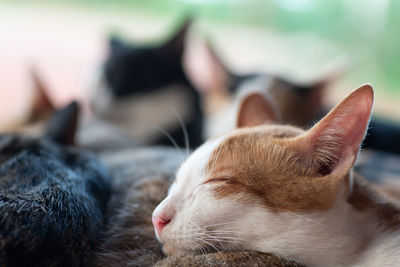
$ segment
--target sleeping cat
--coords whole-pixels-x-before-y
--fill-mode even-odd
[[[176,170],[186,157],[183,150],[174,150],[170,148],[152,147],[151,148],[131,149],[102,153],[100,158],[110,170],[112,177],[112,192],[108,207],[107,218],[108,222],[105,229],[104,239],[99,248],[94,261],[96,266],[161,266],[165,267],[204,266],[279,266],[296,267],[301,265],[292,262],[280,259],[275,256],[263,253],[243,251],[218,253],[212,253],[201,255],[183,255],[164,258],[160,245],[154,235],[154,231],[151,219],[151,213],[159,202],[166,196],[168,188],[173,180]]]
[[[35,138],[20,134],[0,134],[0,266],[87,266],[92,260],[92,255],[99,242],[100,232],[103,226],[103,216],[110,192],[108,172],[95,156],[83,150],[73,147],[78,111],[78,103],[72,103],[65,108],[57,112],[49,121],[45,136]]]
[[[400,266],[399,236],[400,224],[400,209],[381,196],[361,177],[351,170],[355,162],[370,119],[373,103],[373,91],[371,86],[363,85],[348,96],[311,129],[306,131],[296,127],[274,124],[277,120],[274,110],[264,97],[256,93],[247,96],[241,104],[237,119],[238,129],[218,138],[210,139],[193,153],[181,166],[167,196],[152,213],[156,235],[163,245],[164,252],[168,254],[188,254],[219,250],[250,250],[273,253],[283,258],[291,259],[309,266]]]

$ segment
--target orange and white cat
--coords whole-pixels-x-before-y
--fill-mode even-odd
[[[264,97],[253,93],[243,100],[237,119],[238,129],[221,137],[210,140],[197,149],[181,166],[167,196],[153,212],[153,221],[157,237],[163,245],[164,253],[171,254],[200,253],[210,250],[252,250],[271,253],[310,266],[400,266],[400,210],[390,202],[378,195],[367,182],[351,171],[355,162],[370,119],[373,105],[373,88],[368,85],[364,85],[353,92],[312,128],[307,131],[291,126],[273,125],[276,115]]]

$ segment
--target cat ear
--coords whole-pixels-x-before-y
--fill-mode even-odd
[[[354,91],[340,103],[319,122],[297,141],[297,145],[301,147],[305,157],[304,157],[311,169],[322,175],[327,175],[337,171],[347,171],[352,168],[357,157],[361,143],[364,139],[369,122],[372,110],[374,98],[373,88],[369,85],[363,85]]]
[[[75,144],[75,134],[77,126],[78,119],[79,107],[78,103],[74,101],[67,106],[55,112],[55,113],[51,118],[47,126],[46,136],[55,142],[60,144],[71,145]]]
[[[208,93],[226,89],[231,81],[232,77],[231,73],[223,63],[221,59],[217,55],[211,46],[210,43],[198,38],[193,38],[189,44],[188,49],[186,49],[184,57],[184,70],[190,81],[197,90],[201,93]]]
[[[161,48],[161,50],[167,53],[177,53],[182,56],[184,50],[186,37],[189,29],[193,22],[193,19],[190,17],[186,17],[186,18],[179,29],[176,32]]]
[[[30,114],[30,118],[29,121],[37,121],[45,119],[49,117],[55,110],[55,108],[50,99],[48,95],[48,90],[43,82],[39,76],[35,67],[30,67],[30,73],[31,77],[33,86],[33,93],[34,93],[32,102],[32,106]]]
[[[258,93],[251,93],[242,100],[239,110],[237,118],[237,128],[258,126],[267,123],[273,123],[278,121],[276,112],[273,106],[266,97]]]
[[[133,49],[129,46],[123,41],[118,37],[114,35],[112,35],[109,39],[109,50],[112,56],[113,55],[117,55]]]

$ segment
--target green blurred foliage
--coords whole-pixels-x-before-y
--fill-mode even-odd
[[[357,64],[360,71],[354,75],[366,76],[375,83],[383,84],[386,89],[393,93],[400,95],[400,36],[399,32],[400,22],[400,1],[392,0],[291,0],[47,0],[49,3],[74,4],[108,9],[129,11],[138,9],[162,15],[179,16],[190,13],[205,20],[217,21],[263,27],[285,33],[307,32],[331,41],[348,53],[356,56]],[[42,1],[46,0],[17,0],[23,2]]]

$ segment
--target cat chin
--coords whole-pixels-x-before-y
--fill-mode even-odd
[[[162,245],[162,250],[165,255],[170,256],[175,255],[173,256],[181,255],[196,254],[195,251],[184,249],[180,249],[176,247],[175,248],[172,244],[166,243]]]
[[[168,244],[164,244],[162,248],[163,253],[168,256],[176,254],[176,251],[173,246],[172,246]]]

